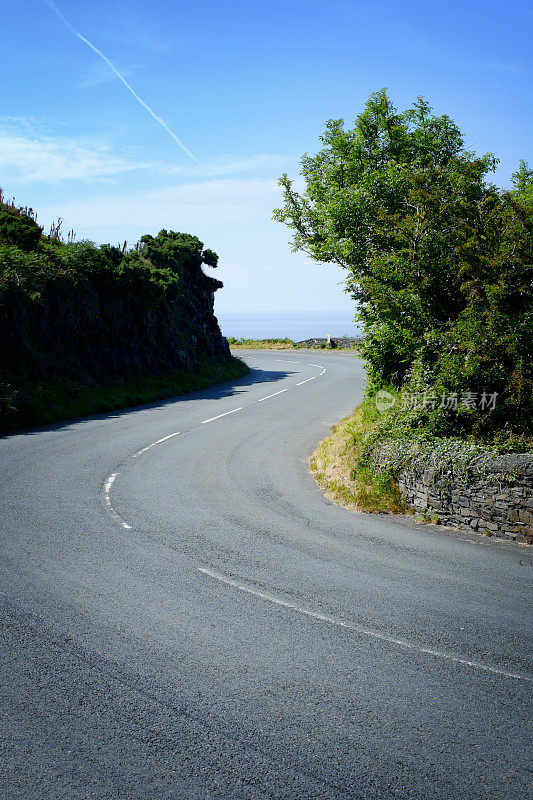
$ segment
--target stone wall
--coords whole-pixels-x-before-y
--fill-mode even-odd
[[[394,471],[401,492],[407,504],[417,512],[432,518],[441,524],[473,530],[482,534],[498,536],[533,544],[533,454],[516,454],[496,455],[487,452],[454,469],[448,465],[435,464],[423,454],[414,454],[407,464]],[[391,467],[390,446],[378,450],[373,459],[377,466]]]

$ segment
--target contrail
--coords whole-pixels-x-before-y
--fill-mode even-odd
[[[81,34],[72,26],[52,0],[43,0],[56,14],[65,26],[78,38],[99,56],[126,87],[140,105],[146,109],[149,113],[168,133],[177,144],[195,161],[200,164],[199,160],[196,157],[183,143],[179,138],[169,127],[162,118],[158,116],[140,96],[136,93],[132,87],[119,72],[111,62],[100,50]]]

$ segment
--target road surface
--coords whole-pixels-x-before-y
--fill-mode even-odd
[[[336,800],[385,798],[524,799],[530,796],[531,632],[531,552],[522,546],[413,524],[398,518],[354,514],[326,501],[307,471],[307,456],[334,423],[349,412],[362,396],[363,368],[353,356],[331,353],[252,351],[243,354],[253,370],[247,378],[164,403],[0,438],[1,616],[2,798],[183,800],[208,799]]]

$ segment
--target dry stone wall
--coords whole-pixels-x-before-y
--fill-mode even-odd
[[[478,455],[460,469],[455,469],[449,465],[434,464],[423,454],[413,456],[406,464],[393,471],[401,492],[407,504],[417,512],[434,518],[443,524],[472,530],[487,535],[494,535],[533,544],[533,454],[515,454],[497,455],[487,452]],[[372,459],[378,466],[391,468],[391,445],[379,448]]]

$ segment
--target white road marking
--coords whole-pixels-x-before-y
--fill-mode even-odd
[[[225,416],[236,412],[242,410],[243,406],[238,408],[234,409],[206,420],[202,421],[201,424],[205,424]]]
[[[105,490],[106,494],[109,494],[109,492],[114,481],[118,474],[119,473],[114,473],[109,476],[109,477],[105,485]]]
[[[108,509],[116,518],[125,529],[131,529],[132,526],[124,521],[113,508],[109,494],[114,481],[119,473],[116,472],[111,474],[105,483],[104,487],[105,495],[105,503]],[[180,434],[179,430],[157,440],[135,452],[131,457],[136,458],[143,454],[153,447],[166,441]],[[206,424],[243,409],[243,407],[239,407],[205,420],[200,424]],[[283,389],[279,391],[259,399],[257,402],[262,402],[285,392],[289,389]],[[302,364],[305,362],[282,359],[275,359],[280,362],[295,364]],[[302,385],[320,376],[314,376],[306,380],[297,383],[296,386]],[[308,363],[308,365],[314,366],[322,369],[321,375],[325,373],[326,369],[321,365]]]
[[[288,602],[271,594],[252,588],[219,572],[204,568],[198,568],[199,572],[227,585],[271,603],[291,610],[316,620],[353,631],[359,634],[383,641],[400,647],[416,651],[420,653],[444,659],[465,666],[509,678],[533,682],[533,677],[526,675],[507,671],[445,652],[424,647],[408,640],[394,637],[332,616],[309,610],[295,603]]]
[[[104,485],[105,497],[105,502],[107,507],[110,512],[124,528],[129,530],[132,526],[125,522],[118,514],[113,508],[110,500],[109,493],[114,482],[119,473],[117,472],[111,474],[108,478]]]
[[[287,391],[287,389],[284,389],[277,392],[262,398],[257,401],[258,402],[262,402],[265,400],[269,399]]]
[[[181,432],[174,432],[156,441],[136,452],[132,457],[135,458],[147,451],[153,447],[174,437],[178,435]]]

